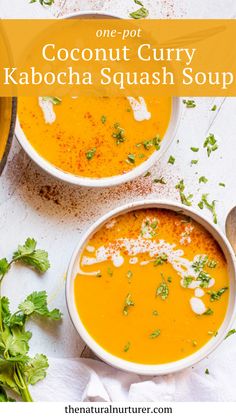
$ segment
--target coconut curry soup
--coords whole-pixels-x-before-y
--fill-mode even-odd
[[[89,334],[94,338],[97,343],[110,353],[125,360],[145,364],[161,364],[179,360],[192,354],[216,336],[226,314],[229,295],[229,282],[225,257],[215,240],[205,229],[193,220],[169,210],[150,209],[132,211],[111,220],[92,236],[81,253],[79,269],[74,284],[75,303],[81,320]]]
[[[128,98],[65,97],[62,99],[54,97],[28,98],[19,98],[18,113],[20,124],[28,140],[34,148],[43,158],[62,171],[78,176],[94,178],[101,178],[124,174],[148,159],[152,153],[160,148],[162,139],[167,129],[171,113],[171,98]]]

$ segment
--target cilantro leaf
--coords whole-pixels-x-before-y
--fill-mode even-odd
[[[142,6],[141,8],[135,11],[130,13],[130,17],[134,19],[140,19],[145,18],[149,15],[149,11],[144,7]]]
[[[126,297],[123,310],[123,313],[126,317],[128,314],[128,312],[129,308],[135,305],[133,301],[132,302],[132,297],[130,293],[126,296]]]
[[[0,275],[5,275],[8,271],[10,267],[10,266],[6,258],[2,258],[1,260],[0,258]]]
[[[188,100],[184,99],[183,102],[184,105],[185,103],[186,108],[195,108],[196,106],[196,104],[194,100]]]
[[[154,339],[158,337],[159,335],[160,337],[160,329],[157,329],[155,330],[148,336],[152,339]]]
[[[131,346],[130,342],[126,342],[128,343],[125,345],[123,350],[125,351],[123,352],[128,352],[130,348],[130,344]]]
[[[214,135],[215,134],[209,133],[208,137],[205,140],[203,147],[207,149],[207,154],[209,158],[212,152],[217,150],[218,148],[217,140],[216,139]]]
[[[184,181],[183,179],[174,187],[179,190],[180,197],[182,204],[186,205],[187,206],[191,206],[192,204],[191,200],[193,197],[192,193],[191,195],[190,193],[187,197],[184,193],[185,187]]]
[[[4,324],[8,324],[9,320],[11,316],[11,314],[9,306],[9,299],[7,297],[4,297],[0,298],[0,305],[2,321]]]
[[[171,155],[170,154],[168,161],[168,163],[173,165],[175,162],[175,157]]]
[[[48,101],[52,103],[53,105],[57,105],[61,104],[62,100],[60,98],[51,96],[46,96],[41,98],[45,101]],[[45,3],[45,0],[44,1]]]
[[[232,329],[226,334],[225,339],[226,339],[232,335],[236,333],[236,329]]]
[[[159,296],[162,300],[166,300],[169,294],[169,288],[167,282],[166,282],[164,277],[161,273],[162,281],[156,290],[156,297]]]
[[[45,355],[41,354],[36,354],[34,358],[31,358],[27,364],[24,369],[24,371],[27,381],[27,383],[33,385],[37,383],[39,381],[44,379],[46,375],[46,371],[49,366],[47,357]]]
[[[43,6],[49,6],[53,5],[55,0],[34,0],[30,0],[29,3],[37,3],[35,2],[39,1],[39,3]]]
[[[201,176],[199,179],[199,183],[207,183],[208,181],[208,180],[205,176]]]
[[[32,334],[31,332],[22,330],[21,328],[16,326],[10,329],[7,326],[3,331],[0,336],[0,346],[4,351],[4,353],[8,352],[11,357],[17,357],[22,355],[22,356],[26,355],[29,349],[29,345],[28,343],[31,338]]]
[[[25,316],[30,316],[34,314],[37,314],[41,316],[49,318],[53,320],[60,320],[62,316],[62,314],[58,309],[54,309],[50,311],[49,311],[47,303],[47,295],[46,291],[42,291],[38,292],[35,291],[27,297],[24,301],[24,302],[19,305],[19,310],[21,310],[23,314],[27,315]]]
[[[199,208],[202,209],[203,209],[205,205],[205,207],[210,210],[213,216],[213,221],[216,225],[217,223],[217,216],[216,212],[215,203],[216,201],[214,200],[210,203],[208,200],[208,194],[203,194],[201,200],[198,204]]]
[[[221,297],[228,289],[228,287],[224,287],[222,288],[217,291],[209,291],[208,293],[210,296],[210,300],[211,302],[218,301]]]
[[[35,239],[31,238],[27,238],[27,239],[24,244],[25,245],[20,245],[19,244],[18,249],[13,255],[13,261],[20,261],[35,268],[37,270],[41,272],[45,272],[49,269],[50,265],[50,263],[48,259],[48,254],[45,250],[37,249],[36,248],[37,243]]]

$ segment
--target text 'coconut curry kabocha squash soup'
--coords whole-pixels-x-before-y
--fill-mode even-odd
[[[45,159],[58,168],[65,172],[80,176],[94,178],[100,178],[124,174],[145,161],[154,151],[159,150],[161,142],[169,123],[171,112],[171,98],[122,98],[66,97],[62,99],[54,97],[43,97],[39,98],[20,98],[18,111],[20,124],[28,140],[37,152]]]
[[[225,257],[215,240],[204,228],[194,221],[170,210],[149,209],[132,211],[111,220],[93,235],[82,251],[79,268],[74,285],[75,301],[80,318],[86,329],[96,342],[111,354],[126,360],[144,364],[152,364],[165,363],[178,360],[192,354],[216,336],[226,314],[229,292],[229,282]]]

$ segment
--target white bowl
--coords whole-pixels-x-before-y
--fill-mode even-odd
[[[46,172],[59,179],[68,183],[88,187],[106,187],[118,185],[132,180],[148,171],[153,164],[163,156],[173,141],[178,125],[180,118],[182,105],[180,99],[175,96],[172,100],[172,110],[169,124],[166,132],[162,140],[160,150],[156,151],[144,162],[127,173],[120,175],[102,178],[93,178],[78,176],[69,173],[59,169],[55,166],[39,155],[30,143],[27,138],[19,123],[19,119],[17,117],[16,128],[16,136],[19,142],[31,159]],[[103,13],[87,11],[89,12],[82,12],[68,15],[62,18],[71,19],[75,18],[94,19],[107,19],[111,18],[116,19],[120,16]]]
[[[124,205],[114,210],[103,216],[89,228],[81,238],[71,259],[67,275],[66,290],[66,297],[67,305],[71,319],[77,331],[85,342],[97,356],[107,363],[117,368],[134,373],[146,375],[161,375],[175,372],[191,366],[210,354],[223,341],[235,315],[235,294],[236,288],[235,284],[236,276],[235,257],[230,244],[224,234],[212,223],[208,221],[199,214],[199,212],[188,208],[180,204],[168,201],[149,200],[139,201],[133,203]],[[146,208],[159,208],[173,210],[179,212],[179,211],[195,220],[211,233],[221,248],[227,260],[229,279],[230,283],[229,288],[229,302],[225,318],[218,332],[217,336],[211,339],[201,348],[191,355],[177,361],[163,364],[143,364],[127,361],[113,355],[100,346],[88,332],[81,319],[77,310],[74,295],[74,282],[79,264],[81,252],[91,236],[113,217],[120,215],[133,210]]]

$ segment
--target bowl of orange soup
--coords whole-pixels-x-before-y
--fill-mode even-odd
[[[214,350],[225,337],[235,311],[235,270],[234,255],[227,239],[213,224],[203,218],[195,211],[174,203],[154,201],[146,201],[125,205],[108,213],[99,220],[82,236],[70,263],[67,278],[66,295],[69,312],[75,327],[85,342],[102,360],[118,368],[140,374],[164,374],[174,372],[193,365]]]
[[[152,97],[56,97],[49,96],[40,98],[26,97],[20,97],[18,103],[18,117],[16,131],[17,138],[27,153],[39,166],[52,175],[69,183],[91,187],[102,187],[116,185],[131,180],[144,173],[160,158],[170,145],[174,138],[180,115],[181,102],[179,98],[163,97],[156,96]],[[72,14],[62,18],[73,19],[118,19],[118,16],[97,12],[83,12]]]
[[[53,97],[23,97],[18,99],[18,119],[16,131],[17,138],[30,157],[40,166],[49,173],[60,179],[75,184],[92,187],[114,185],[128,181],[142,174],[161,157],[173,140],[180,113],[180,102],[178,98],[162,97],[136,97],[121,97],[117,98],[101,97],[65,97],[61,98]]]

